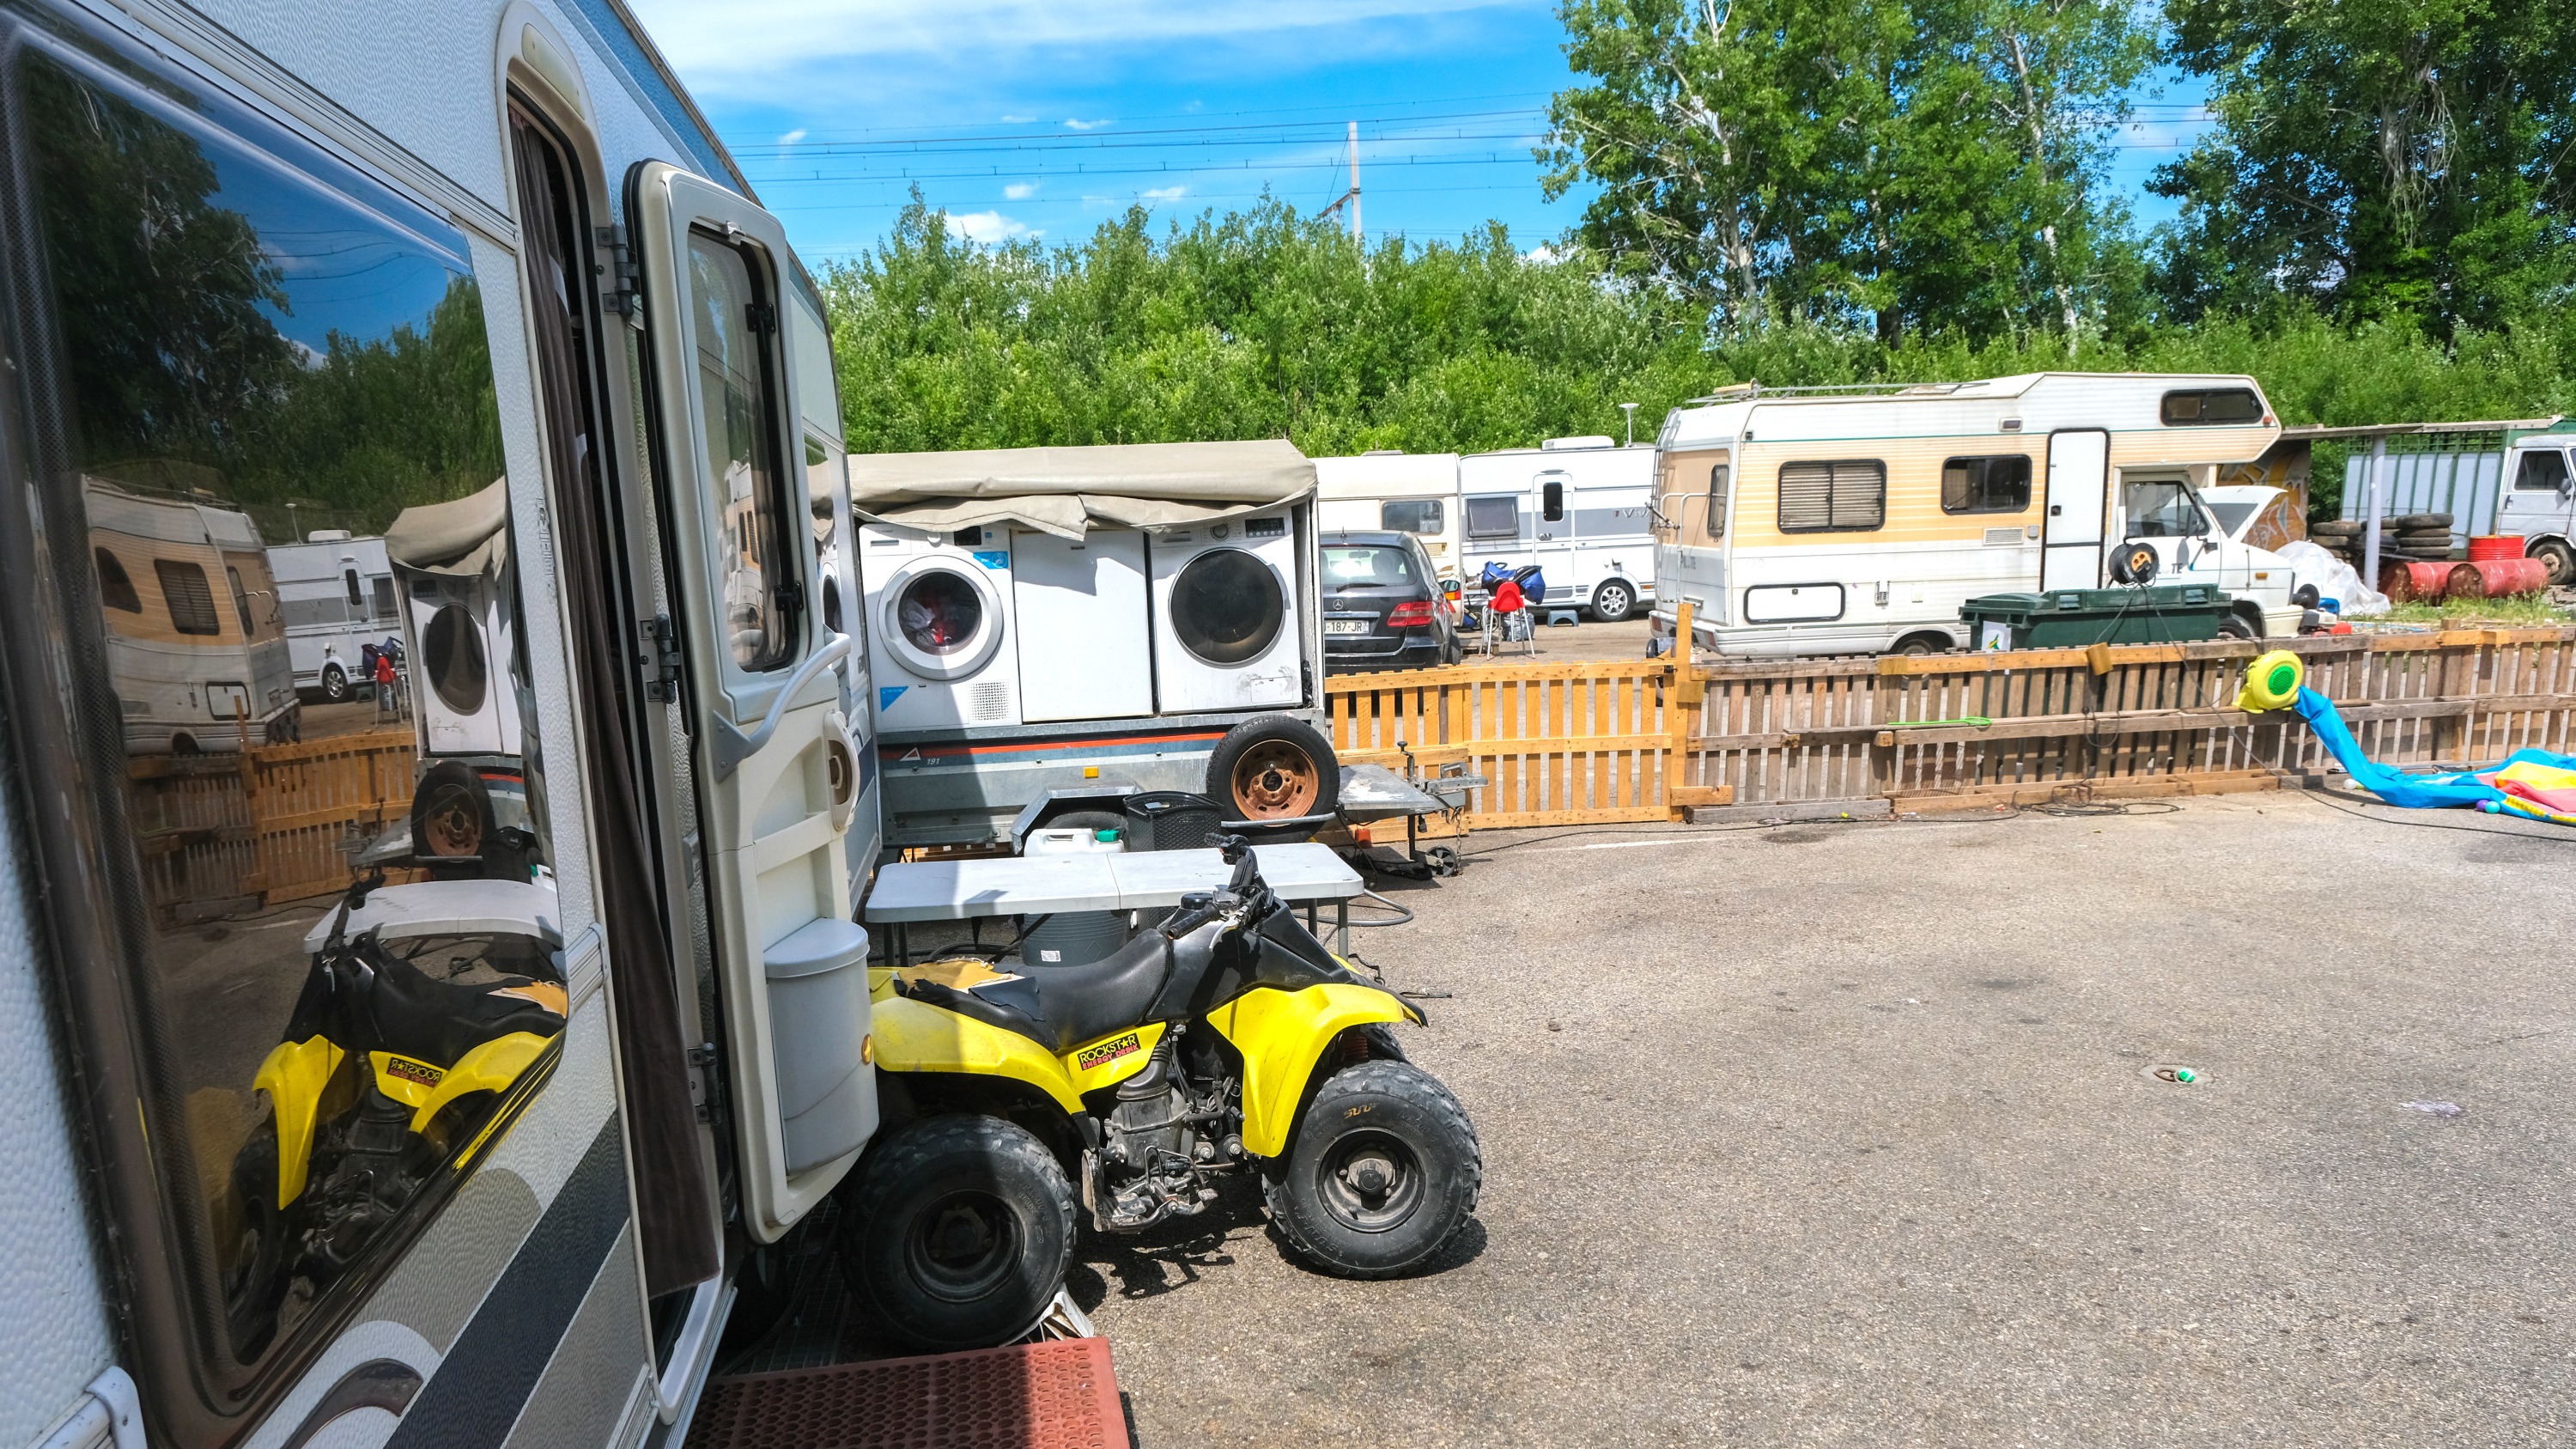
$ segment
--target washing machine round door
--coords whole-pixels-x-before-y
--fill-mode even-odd
[[[1268,650],[1286,624],[1287,596],[1276,570],[1253,554],[1240,549],[1220,548],[1201,553],[1181,569],[1172,586],[1169,615],[1174,634],[1190,653],[1210,665],[1230,666],[1253,660]]]
[[[909,672],[928,680],[957,680],[970,676],[988,664],[1000,646],[1004,623],[998,599],[977,564],[935,556],[908,564],[890,579],[883,593],[881,635],[893,657]]]

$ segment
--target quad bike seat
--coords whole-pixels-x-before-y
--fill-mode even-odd
[[[963,990],[918,977],[898,988],[909,997],[1029,1038],[1059,1056],[1102,1036],[1157,1019],[1154,1008],[1169,982],[1200,975],[1213,954],[1216,932],[1205,928],[1174,941],[1156,929],[1141,932],[1123,947],[1098,961],[1074,966],[1050,966],[981,981]]]
[[[468,983],[439,980],[406,961],[371,952],[372,977],[343,986],[357,997],[349,1003],[366,1022],[347,1045],[386,1050],[445,1068],[478,1045],[514,1031],[549,1037],[563,1030],[568,999],[563,986],[514,975]]]

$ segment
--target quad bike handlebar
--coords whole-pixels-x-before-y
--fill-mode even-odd
[[[1233,868],[1227,886],[1219,892],[1195,892],[1185,896],[1176,911],[1160,927],[1165,936],[1177,940],[1219,919],[1228,919],[1232,929],[1267,916],[1273,900],[1259,873],[1258,860],[1249,842],[1241,834],[1209,835],[1209,843],[1219,849],[1221,858]]]

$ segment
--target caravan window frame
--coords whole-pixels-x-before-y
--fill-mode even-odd
[[[2009,514],[2025,512],[2031,507],[2035,467],[2029,454],[1951,456],[1944,459],[1940,476],[1940,505],[1944,513],[1954,515]],[[2019,464],[2019,502],[2000,504],[1992,501],[1991,489],[1996,464]],[[1951,470],[1962,465],[1977,465],[1975,485],[1957,504],[1953,502],[1950,485]]]
[[[1712,538],[1719,538],[1725,535],[1729,473],[1729,464],[1720,463],[1711,466],[1704,523],[1706,534]]]
[[[1822,460],[1794,460],[1781,463],[1777,475],[1775,505],[1778,531],[1784,534],[1840,532],[1874,532],[1886,527],[1889,468],[1882,458]],[[1792,470],[1824,468],[1824,522],[1790,522],[1789,476]],[[1867,480],[1864,491],[1872,494],[1873,511],[1866,521],[1844,521],[1843,491],[1846,469],[1855,484]]]
[[[2259,393],[2250,387],[2213,387],[2175,390],[2164,393],[2160,401],[2159,416],[2165,426],[2199,427],[2252,426],[2261,424],[2267,417],[2268,409]],[[2243,416],[2209,417],[2209,406],[2214,400],[2243,398],[2252,410]]]
[[[1469,497],[1462,500],[1462,524],[1467,539],[1474,541],[1513,539],[1524,536],[1519,497],[1514,495],[1502,494]],[[1500,504],[1511,509],[1511,525],[1504,529],[1479,528],[1476,519],[1479,504]]]

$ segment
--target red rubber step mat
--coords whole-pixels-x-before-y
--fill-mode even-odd
[[[686,1449],[1132,1449],[1107,1344],[1103,1338],[1079,1338],[951,1354],[882,1360],[722,1378],[708,1383],[692,1424]]]

